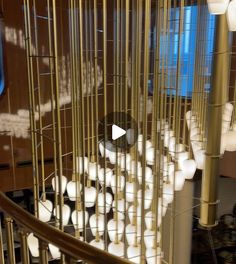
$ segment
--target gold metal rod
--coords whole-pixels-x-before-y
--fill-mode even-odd
[[[134,29],[133,29],[135,33],[134,36],[135,49],[134,56],[135,54],[134,63],[135,76],[136,80],[134,88],[134,116],[137,123],[139,127],[140,128],[139,124],[142,118],[140,116],[140,93],[141,95],[140,83],[141,63],[142,33],[141,35],[142,29],[142,16],[143,14],[142,1],[134,1],[135,11]],[[135,227],[135,246],[138,246],[138,222],[137,224],[138,216],[137,211],[138,203],[138,198],[137,193],[139,188],[138,175],[137,177],[138,167],[138,161],[139,157],[137,145],[135,145],[134,151],[135,169],[134,174],[132,177],[134,176],[134,219],[133,224]],[[143,140],[147,140],[144,137],[143,135]]]
[[[227,22],[225,15],[216,16],[216,33],[214,57],[213,63],[212,84],[212,88],[210,92],[208,108],[207,137],[207,141],[205,163],[205,167],[203,172],[202,185],[201,199],[200,218],[199,222],[202,226],[209,227],[215,226],[217,222],[218,187],[219,169],[221,135],[222,113],[223,107],[226,102],[228,94],[228,89],[222,89],[223,86],[228,88],[229,78],[228,74],[229,72],[229,43]]]
[[[51,15],[51,11],[50,0],[47,0],[47,5],[48,25],[48,38],[49,58],[50,78],[50,87],[51,105],[52,113],[51,111],[52,123],[52,127],[53,143],[53,147],[54,167],[54,182],[55,188],[54,203],[54,207],[56,208],[58,204],[58,197],[57,193],[58,193],[56,181],[57,171],[57,161],[56,157],[57,153],[56,134],[56,124],[55,126],[56,121],[55,114],[54,85],[53,71],[54,71],[53,53],[52,42],[52,34]],[[59,217],[56,209],[55,225],[56,227],[59,225],[58,221]]]
[[[98,132],[98,124],[99,122],[98,115],[98,71],[97,73],[98,66],[97,55],[98,57],[98,48],[97,23],[97,0],[93,0],[93,8],[94,10],[93,15],[94,13],[93,20],[94,21],[93,28],[94,49],[94,59],[93,57],[94,64],[93,62],[94,70],[94,79],[95,99],[95,149],[96,163],[96,188],[97,194],[96,200],[98,200],[99,186],[98,172],[99,168],[98,169],[99,157],[99,151],[98,147],[99,143]],[[98,203],[96,203],[96,215],[98,218],[99,212]],[[106,213],[106,199],[104,199],[104,216]],[[96,240],[99,241],[100,237],[98,232],[98,228],[97,229]],[[103,188],[106,188],[106,182],[104,182],[104,184]],[[98,223],[97,226],[98,227]]]
[[[81,137],[81,132],[80,130],[82,122],[81,121],[81,115],[79,114],[80,110],[80,106],[83,107],[83,98],[79,101],[80,93],[80,92],[78,88],[80,84],[80,76],[79,69],[80,67],[78,58],[80,53],[79,48],[78,42],[79,38],[78,32],[79,28],[78,27],[79,23],[78,14],[77,9],[78,11],[78,1],[74,0],[73,1],[73,5],[74,11],[73,22],[72,20],[74,31],[74,46],[75,58],[74,62],[75,80],[74,95],[75,99],[75,150],[75,157],[81,157],[81,147],[80,140],[84,140]],[[76,173],[75,177],[76,185],[76,201],[75,208],[77,211],[81,211],[81,190],[80,185],[81,179],[80,172],[81,174],[80,162],[76,162]],[[76,229],[76,234],[79,239],[80,236],[80,231]],[[83,221],[85,218],[85,211],[83,211]],[[83,161],[83,173],[84,171],[84,159]],[[78,221],[78,214],[77,216],[77,223]],[[81,106],[80,104],[81,101]]]
[[[86,83],[86,113],[87,121],[86,119],[87,124],[87,128],[86,133],[88,135],[87,146],[87,152],[89,163],[90,161],[90,154],[91,156],[90,150],[91,152],[90,145],[90,130],[91,126],[90,119],[90,109],[89,90],[89,78],[88,74],[89,70],[88,52],[89,32],[88,11],[89,13],[88,5],[88,1],[84,1],[85,19],[85,42],[85,65],[86,73],[85,77]],[[90,187],[91,183],[87,176],[87,186]],[[91,166],[88,166],[88,176],[89,174],[89,167]]]
[[[2,228],[1,217],[0,219],[0,263],[4,264],[5,262],[4,252],[3,247],[3,241],[2,232]]]
[[[39,63],[39,59],[37,56],[36,61],[36,70],[37,82],[38,102],[38,107],[39,123],[40,143],[40,147],[41,167],[41,174],[42,194],[42,200],[44,201],[46,200],[45,185],[45,175],[44,156],[44,143],[43,132],[42,127],[43,127],[42,123],[41,106],[41,87],[40,78]],[[33,0],[34,24],[34,29],[35,47],[35,51],[37,55],[38,53],[38,32],[37,21],[36,4],[35,0]]]
[[[146,0],[145,3],[145,10],[144,33],[144,45],[143,56],[144,54],[143,63],[143,116],[142,120],[143,124],[143,131],[142,154],[142,188],[141,215],[141,264],[142,264],[146,263],[145,256],[145,245],[144,241],[145,221],[144,217],[145,212],[144,205],[145,201],[146,171],[145,172],[146,164],[146,150],[147,128],[147,109],[148,89],[149,67],[149,37],[150,29],[151,7],[151,2],[150,0]]]
[[[8,262],[12,264],[15,264],[15,255],[14,240],[13,225],[13,221],[10,217],[6,217],[5,220],[6,232],[7,248],[8,256],[7,254],[8,260]]]
[[[39,254],[40,264],[47,264],[48,262],[48,248],[47,244],[43,241],[39,239]]]
[[[91,98],[90,96],[91,114],[91,157],[91,161],[94,162],[95,162],[95,140],[94,121],[94,95],[94,87],[95,87],[93,83],[94,78],[93,71],[94,73],[97,69],[94,68],[93,55],[93,45],[94,41],[93,36],[92,9],[92,5],[91,1],[93,0],[89,0],[89,9],[88,7],[89,13],[89,57],[90,64],[89,62],[90,70],[90,77],[89,81],[90,87],[90,92]]]
[[[103,0],[102,10],[103,15],[102,18],[103,36],[102,40],[103,54],[103,61],[102,59],[103,65],[103,90],[104,98],[103,96],[104,103],[103,101],[104,107],[104,115],[106,118],[107,112],[107,0]],[[107,163],[106,159],[107,155],[106,151],[107,131],[107,121],[105,117],[104,126],[105,129],[104,140],[104,182],[106,185],[106,173]],[[105,249],[107,250],[108,239],[107,236],[107,215],[105,214],[105,240]],[[106,197],[106,188],[103,188],[104,198],[104,207],[105,209]]]
[[[27,241],[27,233],[25,231],[21,230],[19,233],[20,237],[21,255],[21,260],[23,264],[27,264],[31,263],[29,261],[29,251]]]
[[[72,75],[71,82],[71,107],[72,127],[72,181],[75,181],[76,169],[76,139],[77,141],[76,135],[77,137],[76,130],[76,94],[75,90],[76,85],[75,66],[75,38],[74,33],[75,35],[74,28],[74,17],[75,13],[74,6],[74,0],[70,0],[69,5],[70,3],[70,8],[69,6],[70,12],[69,14],[70,18],[70,32],[71,32],[70,36],[70,40],[71,60],[71,71]]]
[[[38,164],[37,146],[36,127],[35,110],[34,87],[34,79],[33,68],[32,53],[31,38],[32,40],[31,34],[30,11],[29,4],[29,0],[24,0],[24,13],[25,33],[26,37],[25,40],[26,50],[27,64],[28,86],[29,103],[30,125],[31,136],[32,142],[31,146],[32,158],[33,180],[34,188],[33,186],[34,194],[34,212],[37,217],[38,217],[38,209],[39,191],[39,187]]]
[[[153,90],[153,103],[152,126],[152,141],[154,149],[154,155],[153,178],[153,190],[152,213],[153,215],[152,228],[155,232],[154,244],[152,246],[155,250],[157,245],[157,241],[158,219],[158,211],[159,203],[158,199],[160,194],[160,173],[159,166],[160,162],[156,162],[161,159],[159,154],[159,158],[157,153],[158,147],[157,122],[158,106],[159,92],[160,84],[159,80],[160,60],[160,42],[161,28],[160,1],[157,1],[155,9],[155,19],[156,35],[155,44],[156,42],[155,53],[154,69]]]
[[[52,0],[53,22],[53,45],[54,57],[54,75],[55,87],[54,85],[55,91],[55,98],[56,120],[56,130],[57,156],[58,168],[57,173],[58,171],[59,184],[58,182],[59,188],[59,215],[60,221],[59,225],[61,230],[63,231],[64,227],[63,226],[63,212],[62,210],[64,202],[62,190],[62,178],[63,174],[62,155],[62,149],[61,128],[61,123],[59,95],[59,77],[58,62],[57,31],[57,17],[56,4],[56,0]]]
[[[178,50],[177,69],[177,73],[175,83],[176,84],[175,99],[174,103],[175,115],[174,125],[175,129],[175,135],[176,139],[175,152],[177,152],[177,146],[180,142],[180,126],[181,104],[180,102],[181,98],[180,93],[181,89],[180,84],[181,75],[180,77],[181,63],[181,59],[182,37],[183,28],[184,12],[184,0],[181,0],[180,5],[179,25],[178,30],[179,37],[178,42]],[[169,263],[172,264],[174,263],[174,249],[175,243],[174,245],[175,237],[175,214],[174,216],[175,208],[175,193],[174,195],[174,199],[171,206],[171,210],[170,231],[170,237],[169,258]],[[178,165],[179,164],[175,163],[175,171],[178,170]],[[173,188],[175,189],[175,180],[174,178]]]
[[[125,113],[129,112],[128,111],[128,90],[129,70],[129,26],[130,28],[129,14],[130,0],[126,0],[125,3],[125,54],[124,61],[125,59],[124,70],[125,77],[124,80],[124,89],[125,93],[124,106]],[[124,257],[127,258],[127,250],[126,229],[125,227],[124,234]],[[127,200],[126,199],[126,181],[124,190],[125,192],[124,199],[125,209],[124,207],[125,212],[127,210],[126,205]],[[125,226],[127,226],[128,218],[126,213],[125,216],[124,220]],[[126,153],[125,156],[125,170],[126,172],[127,157]],[[127,124],[127,118],[125,118],[125,127]]]
[[[83,1],[79,0],[79,4],[78,8],[79,12],[79,73],[80,87],[79,91],[80,99],[80,104],[81,108],[80,115],[80,120],[81,124],[84,124],[84,85],[83,66],[83,62],[84,58],[83,53],[83,16],[82,9],[83,11],[82,5]],[[79,126],[81,130],[80,134],[81,144],[81,150],[83,159],[82,168],[82,183],[83,187],[87,186],[86,185],[85,178],[85,166],[84,162],[85,152],[85,144],[84,140],[85,132],[84,125]],[[85,195],[84,188],[83,189],[82,197],[83,201],[83,223],[85,223],[85,213],[86,209],[85,204]],[[83,228],[83,233],[84,241],[86,241],[86,229],[85,224]]]

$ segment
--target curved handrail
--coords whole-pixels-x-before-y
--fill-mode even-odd
[[[39,220],[34,216],[23,209],[6,197],[4,193],[0,192],[0,208],[5,212],[17,222],[34,233],[38,238],[48,243],[51,243],[58,247],[63,253],[67,254],[75,259],[81,259],[89,263],[104,264],[132,264],[128,260],[117,257],[105,251],[96,248],[86,243],[79,240],[74,237],[63,232]]]

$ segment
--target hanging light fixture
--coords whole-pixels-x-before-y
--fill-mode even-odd
[[[92,181],[96,181],[97,177],[97,170],[100,170],[100,165],[95,162],[89,162],[88,165],[88,179]]]
[[[140,244],[136,244],[138,245],[132,245],[127,248],[127,256],[130,261],[137,264],[141,263],[141,248]]]
[[[157,233],[155,230],[147,229],[144,232],[144,240],[146,248],[152,248],[155,243],[155,239],[156,241],[156,243],[160,243],[161,239],[161,234],[158,230]]]
[[[59,249],[59,248],[49,243],[48,245],[49,251],[52,257],[52,259],[59,259],[61,257],[61,253]]]
[[[236,151],[236,132],[234,131],[230,131],[226,133],[225,136],[225,150],[228,151]]]
[[[218,15],[225,14],[226,11],[229,4],[229,0],[207,0],[209,12],[214,15]]]
[[[125,216],[124,215],[126,211],[126,210],[128,207],[128,202],[123,199],[118,199],[117,204],[117,209],[116,206],[116,201],[114,200],[112,204],[113,215],[114,214],[117,212],[118,213],[117,216],[118,214],[118,219],[123,220],[124,220]]]
[[[89,208],[94,206],[95,204],[97,192],[96,188],[95,188],[92,186],[88,186],[84,188],[85,190],[85,207]]]
[[[127,202],[134,202],[135,195],[136,193],[135,191],[136,187],[136,183],[134,182],[128,182],[130,181],[126,182],[126,198]]]
[[[150,208],[151,206],[152,201],[153,197],[153,191],[149,189],[146,189],[145,192],[144,205],[144,209],[146,210]],[[138,190],[137,195],[138,202],[141,207],[142,199],[142,190],[140,190],[142,189]]]
[[[106,170],[104,168],[101,168],[98,173],[98,177],[99,181],[102,186],[104,185],[104,177],[106,177],[106,181],[105,186],[108,187],[110,186],[111,182],[112,175],[113,173],[111,169],[110,168],[106,168]],[[105,171],[106,171],[106,175],[105,176]]]
[[[69,181],[67,184],[66,188],[68,196],[70,201],[76,201],[76,196],[79,195],[77,196],[81,195],[76,193],[77,185],[79,184],[79,189],[81,193],[82,191],[82,187],[83,187],[81,183],[78,183],[75,181]]]
[[[81,232],[83,231],[83,227],[87,225],[89,216],[87,211],[84,212],[83,210],[74,210],[71,215],[71,220],[74,226],[75,230],[79,230]],[[85,224],[84,222],[85,219]]]
[[[98,209],[99,213],[104,214],[104,212],[109,213],[113,199],[112,195],[110,193],[106,192],[105,194],[103,193],[99,193],[98,195],[98,199],[97,201],[98,205]],[[103,197],[106,197],[106,210],[104,210],[104,200],[105,198]]]
[[[104,250],[105,250],[105,244],[104,239],[103,241],[100,237],[99,240],[95,239],[89,242],[89,244],[99,249]]]
[[[127,240],[128,245],[134,245],[137,243],[135,242],[140,243],[141,237],[141,226],[131,225],[133,224],[128,224],[125,229],[126,240]]]
[[[232,0],[229,4],[227,11],[227,18],[228,26],[230,31],[236,31],[236,15],[235,17],[236,11],[236,0]]]
[[[141,207],[139,204],[137,207],[133,205],[131,205],[128,210],[128,214],[130,222],[132,223],[134,222],[134,218],[138,219],[137,220],[137,225],[141,225]]]
[[[43,222],[49,222],[51,218],[53,207],[53,205],[51,201],[50,200],[46,200],[44,201],[39,201],[38,205],[39,219]]]
[[[193,178],[196,171],[197,167],[195,160],[191,159],[187,159],[182,162],[181,169],[185,178],[189,180]]]
[[[117,191],[118,193],[123,191],[125,184],[125,177],[123,175],[115,176],[117,175],[112,175],[111,180],[111,186],[113,194],[116,194],[116,186],[117,188]],[[116,177],[118,177],[118,185],[117,187],[116,185]]]
[[[29,249],[30,252],[33,257],[38,258],[39,256],[39,243],[38,238],[35,237],[33,233],[30,233],[27,237],[27,241]]]
[[[124,231],[124,222],[121,220],[116,221],[115,219],[112,219],[108,221],[107,226],[108,234],[111,241],[114,242],[121,241]]]
[[[55,192],[56,189],[58,194],[59,192],[59,177],[57,176],[55,177],[53,177],[52,180],[52,187]],[[64,194],[66,187],[67,183],[67,179],[66,177],[62,175],[61,180],[62,193]]]
[[[105,228],[104,223],[104,215],[100,214],[98,215],[94,214],[90,217],[89,222],[91,231],[93,236],[95,237],[98,232],[99,237],[100,236],[102,236],[104,232]]]
[[[62,208],[62,220],[63,226],[69,225],[68,224],[70,218],[71,210],[69,206],[65,204],[64,204]],[[57,205],[56,209],[55,207],[53,211],[54,216],[57,216],[57,218],[60,214],[60,205]]]
[[[124,257],[124,251],[125,247],[123,242],[119,241],[118,243],[114,242],[111,242],[108,246],[108,252],[119,257]]]
[[[158,248],[147,248],[146,252],[146,256],[147,264],[161,264],[162,262],[162,252],[160,247],[156,247]]]
[[[168,204],[172,202],[174,198],[174,186],[172,184],[168,184],[166,183],[164,184],[163,185],[163,198]]]
[[[182,190],[184,185],[185,179],[183,172],[180,170],[179,170],[169,175],[169,179],[170,183],[174,186],[175,191],[180,191]],[[164,193],[164,190],[163,191]]]

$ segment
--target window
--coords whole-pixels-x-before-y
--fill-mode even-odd
[[[177,85],[176,79],[178,60],[179,42],[180,40],[180,69],[178,81],[178,85],[179,89],[178,94],[184,96],[191,97],[194,84],[195,60],[197,45],[197,33],[198,11],[198,6],[187,6],[184,8],[183,31],[180,38],[179,31],[179,24],[180,8],[173,8],[170,12],[169,28],[167,35],[160,36],[160,70],[164,67],[166,75],[165,82],[165,87],[167,90],[167,94],[175,94]],[[211,72],[212,54],[213,50],[215,21],[215,17],[207,13],[203,16],[207,19],[203,22],[206,27],[205,34],[203,38],[205,49],[204,60],[203,64],[205,76],[210,76]],[[210,78],[207,78],[208,80],[207,86],[210,86]],[[154,28],[154,36],[156,30]]]
[[[0,24],[0,94],[1,96],[3,92],[5,87],[4,71],[3,55],[3,43],[2,28],[2,24]]]

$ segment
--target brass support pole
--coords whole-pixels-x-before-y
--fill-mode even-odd
[[[25,231],[21,230],[19,233],[20,237],[21,255],[21,261],[23,264],[27,264],[31,263],[29,261],[29,254],[27,242],[27,233]]]
[[[46,243],[44,241],[40,240],[39,241],[39,250],[40,256],[39,254],[40,262],[41,264],[45,264],[48,263],[48,247]]]
[[[53,47],[54,55],[55,81],[54,79],[55,85],[54,84],[55,94],[55,102],[56,116],[55,114],[56,120],[56,136],[57,154],[56,158],[57,160],[58,168],[57,173],[59,181],[59,217],[60,221],[59,226],[62,231],[64,230],[62,217],[63,215],[62,209],[64,202],[62,190],[62,176],[63,172],[62,159],[62,149],[61,128],[61,123],[59,97],[59,77],[58,60],[57,31],[57,20],[56,1],[54,0],[52,1],[53,23]]]
[[[1,217],[0,220],[0,263],[4,264],[5,262],[4,256],[3,245],[2,232],[1,221]]]
[[[5,220],[6,230],[7,246],[7,253],[8,263],[11,264],[15,264],[15,256],[14,245],[13,228],[13,220],[11,218],[7,217]]]
[[[217,208],[218,200],[217,193],[219,170],[221,135],[222,113],[223,107],[226,102],[227,97],[229,76],[229,40],[228,29],[225,15],[221,15],[216,18],[217,19],[215,43],[215,52],[213,64],[212,84],[212,88],[210,92],[208,108],[207,139],[205,165],[202,182],[201,203],[200,218],[199,222],[201,225],[209,228],[217,225]]]

